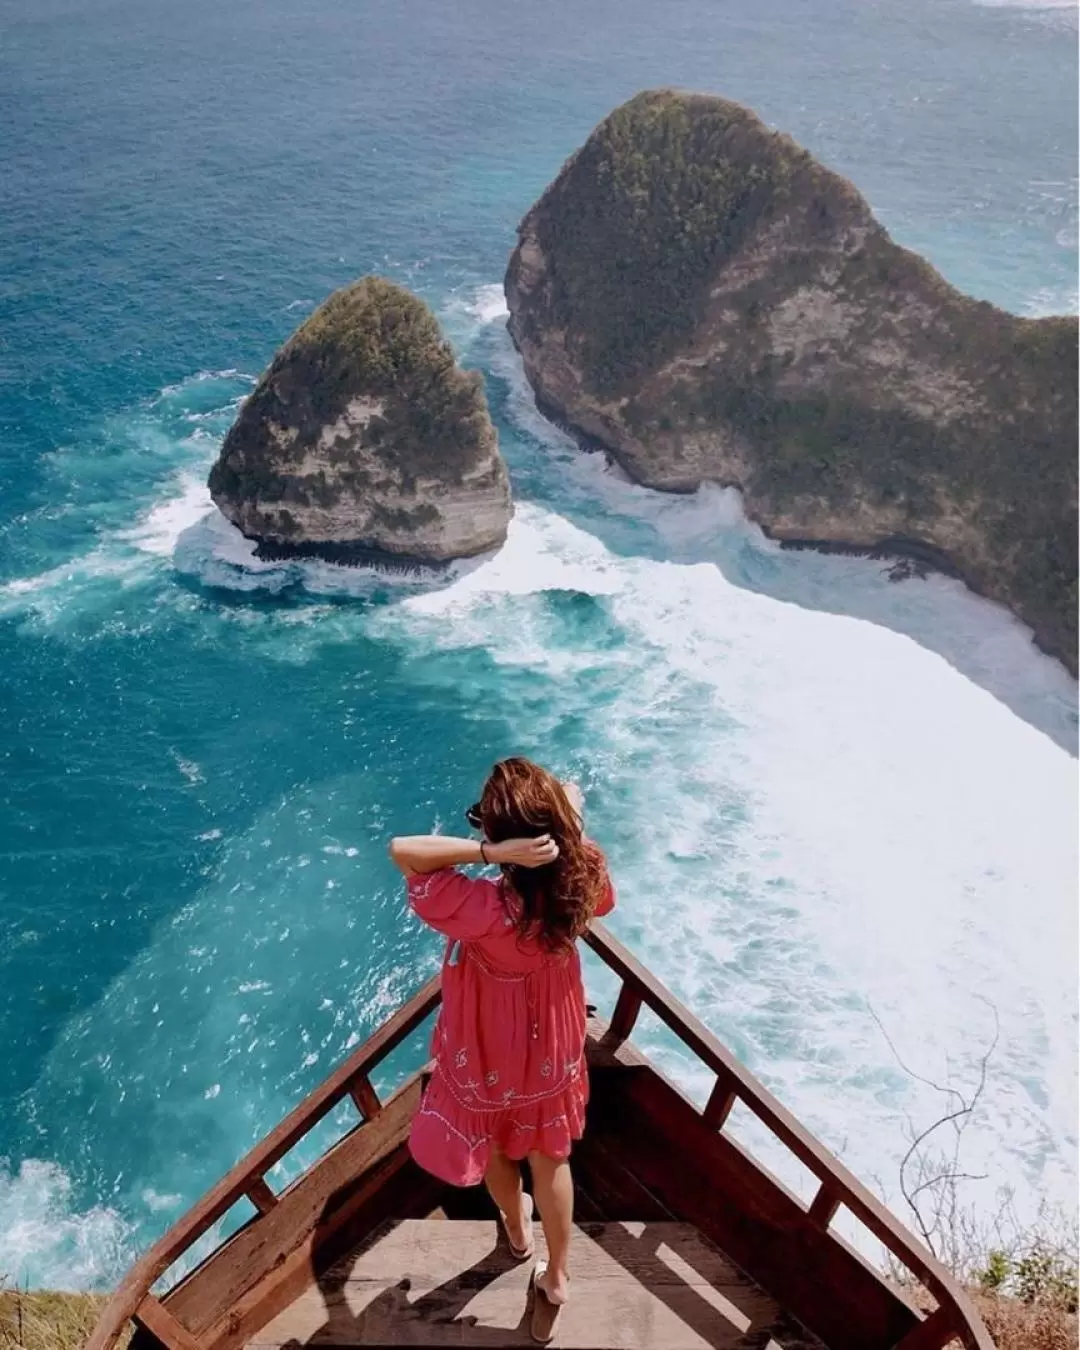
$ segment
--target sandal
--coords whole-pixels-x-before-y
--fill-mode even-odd
[[[531,1337],[536,1342],[543,1345],[551,1344],[556,1335],[564,1304],[556,1304],[552,1302],[539,1282],[547,1270],[547,1262],[539,1261],[534,1269],[532,1280],[533,1304],[530,1328]]]
[[[518,1249],[511,1240],[507,1226],[505,1213],[499,1210],[499,1218],[511,1254],[517,1261],[523,1261],[531,1258],[535,1252],[535,1242],[533,1230],[533,1201],[531,1196],[526,1193],[523,1197],[528,1215],[526,1227],[526,1245]]]

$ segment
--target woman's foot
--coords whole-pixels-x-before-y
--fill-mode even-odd
[[[501,1216],[511,1253],[516,1259],[523,1260],[532,1256],[535,1249],[533,1233],[533,1201],[531,1196],[523,1192],[520,1198],[520,1208],[516,1218],[503,1212]]]
[[[564,1272],[555,1272],[551,1267],[542,1263],[537,1267],[536,1285],[550,1302],[557,1306],[561,1306],[567,1302],[569,1291],[569,1276]]]
[[[561,1314],[568,1297],[568,1279],[564,1272],[557,1275],[549,1269],[545,1262],[538,1262],[533,1275],[533,1304],[530,1328],[532,1339],[541,1344],[548,1344],[555,1338]]]

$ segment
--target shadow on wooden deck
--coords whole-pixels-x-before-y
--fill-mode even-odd
[[[487,1220],[433,1220],[394,1221],[320,1275],[317,1282],[248,1343],[252,1350],[297,1350],[302,1346],[430,1346],[499,1347],[529,1344],[531,1262],[515,1262],[497,1225]],[[787,1318],[778,1305],[734,1267],[690,1225],[675,1223],[585,1223],[575,1229],[573,1294],[562,1319],[556,1345],[569,1350],[819,1350],[821,1344]]]

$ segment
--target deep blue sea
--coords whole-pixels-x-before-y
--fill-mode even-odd
[[[0,0],[0,1276],[61,1287],[104,1285],[436,966],[436,944],[409,920],[384,851],[389,833],[456,827],[493,759],[520,750],[580,779],[621,890],[614,928],[861,1175],[894,1199],[907,1122],[933,1119],[941,1100],[899,1066],[968,1087],[1000,1023],[987,1089],[963,1142],[972,1205],[985,1215],[1010,1186],[1022,1211],[1076,1200],[1076,686],[1007,614],[940,578],[894,584],[869,560],[780,553],[743,520],[736,495],[711,489],[678,500],[640,490],[580,453],[535,413],[506,333],[500,283],[518,220],[599,118],[642,87],[671,83],[740,98],[858,183],[887,227],[968,291],[1028,315],[1076,308],[1076,12],[1072,5],[951,0],[230,0]],[[204,477],[239,403],[282,340],[331,289],[372,270],[412,286],[432,304],[465,362],[482,370],[513,478],[518,515],[501,554],[439,580],[306,565],[264,565],[210,506]],[[648,1022],[645,1041],[692,1094],[710,1086]],[[418,1041],[386,1068],[384,1088],[420,1059]],[[769,1158],[798,1187],[797,1167]]]

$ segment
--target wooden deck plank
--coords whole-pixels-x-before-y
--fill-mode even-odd
[[[249,1350],[279,1350],[283,1347],[410,1346],[496,1347],[528,1344],[529,1263],[513,1262],[493,1221],[406,1221],[389,1226],[374,1240],[327,1271],[320,1280],[246,1344]],[[763,1350],[772,1343],[779,1350],[821,1350],[819,1342],[787,1324],[778,1305],[737,1271],[714,1246],[687,1224],[584,1223],[575,1230],[573,1299],[564,1312],[556,1345],[566,1350]]]

